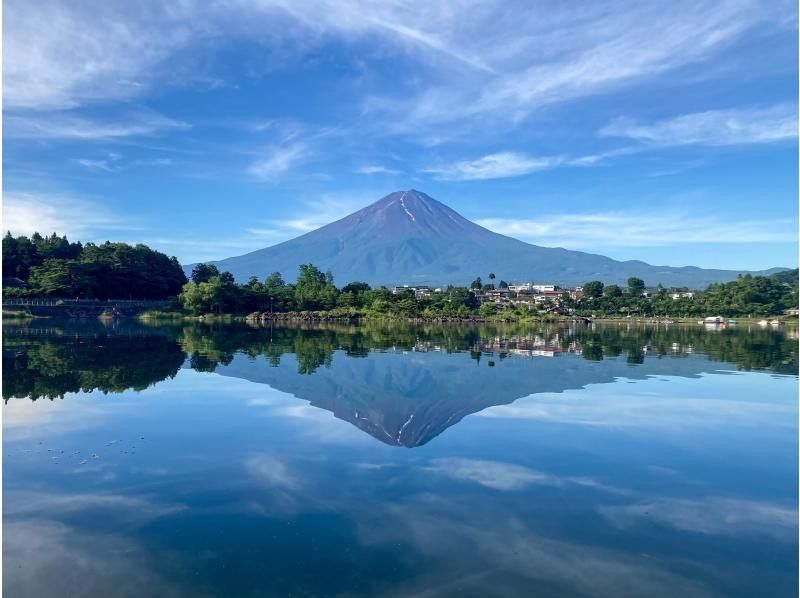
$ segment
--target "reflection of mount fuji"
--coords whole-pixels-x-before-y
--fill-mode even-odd
[[[174,375],[183,367],[251,380],[291,394],[348,421],[383,442],[405,447],[421,446],[469,414],[537,393],[560,392],[623,377],[639,379],[652,375],[691,376],[719,369],[764,369],[797,376],[798,364],[797,330],[734,329],[712,332],[696,327],[579,326],[575,327],[472,327],[395,325],[391,326],[331,326],[256,328],[240,325],[210,326],[190,324],[104,326],[97,323],[39,323],[35,320],[21,326],[3,326],[3,398],[55,398],[78,392],[121,392],[129,388],[144,389]]]
[[[645,357],[643,363],[632,366],[622,357],[593,362],[568,353],[549,358],[509,356],[503,359],[492,358],[485,354],[477,362],[469,353],[411,352],[369,352],[366,357],[355,358],[336,352],[330,367],[319,368],[313,375],[300,375],[294,355],[285,355],[277,367],[270,366],[262,357],[255,360],[238,354],[230,364],[216,369],[219,374],[267,384],[275,389],[309,401],[311,405],[328,410],[338,418],[347,421],[387,444],[410,447],[423,445],[466,416],[494,405],[507,404],[531,394],[581,388],[588,384],[613,382],[618,377],[640,379],[653,375],[693,376],[725,366],[710,363],[705,356]]]

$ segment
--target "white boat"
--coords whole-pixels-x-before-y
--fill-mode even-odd
[[[783,323],[779,320],[776,319],[769,322],[771,326],[778,326],[782,324]]]
[[[765,327],[768,325],[768,321],[761,319],[763,320],[758,321],[758,325],[764,327]]]
[[[704,323],[707,324],[721,324],[725,322],[724,318],[720,316],[709,316],[704,319]]]

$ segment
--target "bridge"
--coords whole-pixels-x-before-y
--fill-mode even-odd
[[[55,316],[84,318],[93,317],[122,317],[135,315],[143,311],[159,309],[165,307],[168,302],[163,300],[115,299],[104,300],[88,299],[36,298],[15,298],[4,298],[2,302],[3,309],[23,309],[35,316]]]

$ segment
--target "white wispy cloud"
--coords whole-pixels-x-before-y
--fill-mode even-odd
[[[101,170],[108,172],[113,172],[118,169],[112,164],[110,160],[106,159],[99,160],[91,159],[76,159],[75,162],[80,165],[90,169]]]
[[[515,177],[561,167],[585,167],[594,166],[610,159],[640,151],[635,148],[623,147],[616,149],[578,157],[558,156],[532,156],[523,152],[500,152],[486,155],[480,158],[469,160],[464,160],[426,169],[425,172],[433,174],[437,180],[455,181],[482,180]]]
[[[479,10],[443,27],[455,46],[469,45],[484,57],[493,72],[480,77],[444,76],[409,97],[371,97],[367,105],[386,114],[393,129],[413,135],[414,131],[470,119],[476,124],[495,127],[503,122],[515,124],[542,107],[615,91],[638,82],[706,60],[750,31],[765,24],[778,26],[793,9],[789,4],[765,6],[757,2],[674,2],[671,4],[642,2],[633,7],[615,3],[574,8],[547,6],[510,11],[508,18],[497,18],[496,12]],[[480,36],[469,36],[478,25]]]
[[[375,201],[380,195],[378,191],[367,190],[365,191],[346,191],[338,193],[327,193],[312,197],[301,197],[297,198],[299,209],[296,215],[281,219],[266,220],[252,227],[248,228],[247,233],[267,241],[279,242],[316,229],[339,219]]]
[[[417,92],[404,99],[386,97],[389,106],[396,106],[412,123],[446,121],[484,114],[516,120],[543,105],[596,94],[705,60],[749,31],[765,24],[782,28],[795,12],[793,3],[782,1],[765,4],[756,0],[679,0],[668,5],[654,0],[637,3],[610,2],[599,5],[566,6],[555,2],[462,1],[455,3],[433,3],[416,0],[364,3],[357,0],[307,0],[299,3],[282,0],[222,0],[211,4],[191,0],[169,5],[149,0],[132,5],[118,0],[90,5],[49,0],[33,3],[22,0],[10,0],[5,5],[4,84],[6,108],[67,109],[93,102],[136,98],[149,92],[155,84],[177,86],[194,81],[219,84],[219,77],[206,71],[187,47],[202,48],[218,39],[257,39],[271,49],[262,67],[268,71],[276,60],[286,62],[313,51],[332,38],[379,41],[381,51],[411,58],[426,67]]]
[[[373,174],[383,174],[394,175],[401,174],[401,171],[397,169],[391,168],[381,165],[376,164],[374,165],[365,165],[356,169],[357,174],[364,174],[368,175]]]
[[[475,220],[478,224],[496,232],[546,246],[596,250],[601,247],[640,247],[711,243],[718,244],[787,243],[797,242],[796,222],[789,218],[779,219],[724,219],[714,216],[695,214],[688,214],[617,212],[585,213],[553,214],[534,219],[498,218],[487,218]]]
[[[697,144],[717,146],[775,142],[797,138],[797,105],[785,103],[765,108],[715,110],[686,114],[648,124],[641,123],[629,118],[621,118],[614,120],[599,131],[599,136],[610,137],[625,137],[648,144],[663,146]]]
[[[122,2],[105,2],[97,4],[67,3],[49,0],[34,3],[23,0],[11,0],[4,5],[4,108],[53,109],[74,107],[97,100],[120,100],[138,96],[147,91],[154,78],[161,74],[156,67],[170,55],[190,42],[189,27],[177,21],[187,14],[176,6],[171,9],[153,2],[144,2],[135,6]]]
[[[115,119],[103,120],[81,116],[70,111],[62,111],[43,113],[10,114],[4,117],[4,133],[12,138],[25,139],[107,140],[136,136],[147,136],[156,135],[164,132],[189,129],[190,125],[185,122],[173,119],[149,110],[139,110],[132,113],[122,115]]]
[[[484,156],[478,159],[460,161],[436,168],[430,168],[425,171],[431,173],[438,179],[455,181],[492,179],[519,176],[553,168],[564,163],[564,158],[558,157],[534,157],[523,153],[513,152],[501,152]]]
[[[311,151],[305,143],[299,142],[287,145],[275,147],[267,149],[262,157],[251,163],[248,169],[249,174],[262,181],[268,181],[272,180],[288,171],[293,167],[307,159],[311,155]]]
[[[132,230],[130,223],[125,221],[99,202],[65,195],[18,192],[8,192],[3,194],[3,228],[15,234],[29,235],[35,232],[46,234],[54,232],[65,234],[72,239],[86,239],[98,231],[115,230]]]

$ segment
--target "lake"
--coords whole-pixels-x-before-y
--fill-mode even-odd
[[[797,442],[798,353],[796,328],[613,325],[511,326],[378,325],[255,328],[242,325],[34,322],[5,326],[3,341],[3,560],[5,593],[16,598],[59,596],[792,596],[798,584]]]

